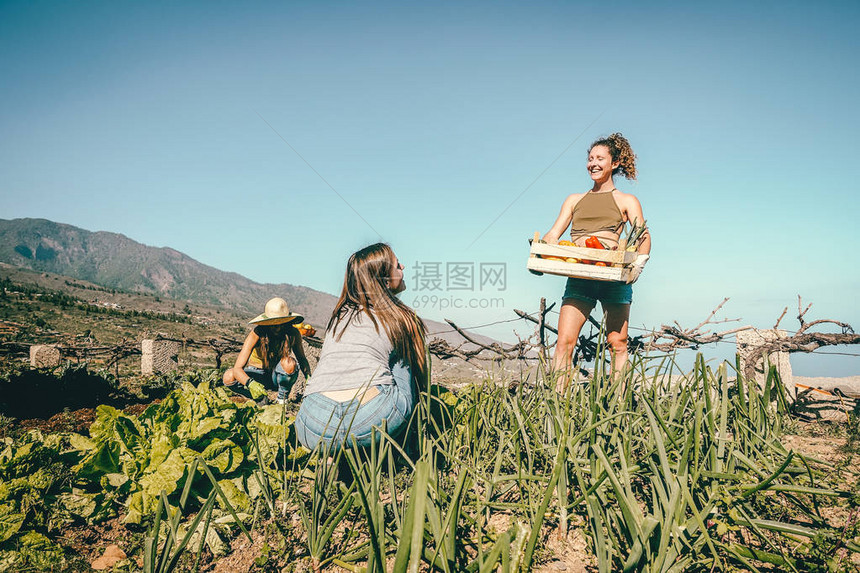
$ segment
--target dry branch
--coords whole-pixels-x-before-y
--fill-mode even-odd
[[[479,342],[451,321],[446,318],[446,322],[468,342],[479,347],[479,350],[461,351],[473,358],[480,358],[481,351],[485,350],[493,354],[490,359],[498,361],[505,359],[521,359],[526,358],[526,354],[536,346],[525,341],[506,347],[497,342],[487,345]]]
[[[773,327],[773,330],[777,330],[780,323],[782,319],[786,314],[788,310],[788,307],[786,306],[780,316],[777,320]]]
[[[725,298],[710,312],[706,319],[694,327],[686,329],[676,322],[674,326],[664,325],[658,330],[628,339],[628,345],[631,350],[654,350],[669,352],[680,349],[697,349],[703,345],[721,342],[739,332],[752,329],[750,325],[715,332],[707,328],[713,325],[739,321],[740,319],[716,319],[716,315],[729,299]],[[806,322],[804,317],[812,305],[803,306],[798,296],[798,319],[802,326],[793,336],[782,338],[765,344],[755,352],[750,361],[752,365],[765,354],[776,351],[793,352],[811,352],[823,346],[846,344],[860,344],[860,338],[849,324],[831,319],[822,319]],[[581,335],[576,348],[577,355],[588,361],[593,360],[597,347],[597,340],[601,325],[589,316],[590,323],[597,327],[597,331],[588,337]],[[811,333],[809,329],[823,324],[831,324],[841,328],[843,333]],[[514,308],[514,313],[522,319],[540,326],[540,320],[533,315]],[[548,331],[558,335],[558,330],[545,323],[543,327]],[[787,308],[775,323],[778,325],[786,313]],[[540,348],[538,344],[531,344],[532,349]]]
[[[526,320],[534,323],[539,325],[539,320],[526,313],[523,311],[516,309],[514,309],[515,314]],[[557,335],[558,333],[557,329],[545,323],[545,329]]]
[[[755,365],[762,361],[765,356],[775,352],[786,352],[791,353],[802,352],[809,353],[825,346],[860,344],[860,334],[854,333],[850,326],[846,325],[850,332],[836,333],[797,333],[793,336],[776,339],[770,342],[766,342],[754,349],[750,354],[744,370],[745,376],[750,377],[754,376]],[[836,321],[827,321],[815,321],[819,323]]]
[[[434,338],[428,345],[429,352],[439,359],[459,358],[465,360],[533,360],[555,345],[547,343],[546,331],[558,335],[558,329],[546,323],[546,316],[556,304],[546,307],[543,301],[538,317],[514,308],[515,315],[537,326],[534,335],[508,346],[495,342],[486,345],[448,319],[446,322],[467,341],[455,347],[440,338]],[[811,352],[821,347],[845,344],[860,344],[860,338],[849,324],[831,319],[820,319],[808,322],[804,319],[812,304],[803,307],[802,298],[798,297],[798,319],[801,328],[793,335],[764,343],[750,355],[749,364],[754,364],[765,355],[774,352]],[[746,326],[715,332],[707,328],[717,324],[737,321],[741,319],[715,319],[717,314],[729,299],[725,297],[709,314],[706,319],[694,327],[687,330],[676,322],[674,326],[664,325],[658,330],[628,339],[630,350],[654,350],[669,352],[679,349],[697,349],[703,345],[719,342],[738,332],[754,328]],[[66,338],[66,343],[55,344],[60,350],[62,356],[79,360],[101,358],[110,366],[127,357],[141,354],[140,341],[125,340],[115,345],[79,344],[79,339]],[[180,342],[184,348],[208,348],[215,353],[216,367],[221,368],[223,355],[239,352],[244,342],[231,338],[212,338],[201,340],[174,338],[158,333],[152,338]],[[602,325],[589,315],[588,321],[597,329],[588,336],[580,335],[574,359],[594,360]],[[31,344],[14,341],[0,341],[0,356],[27,356]],[[825,324],[839,326],[841,333],[809,332],[813,328]],[[320,348],[323,341],[315,336],[302,339],[311,346]],[[23,328],[16,323],[4,322],[3,326],[10,329]],[[62,333],[44,331],[53,338],[63,339]],[[775,321],[778,326],[788,309]]]
[[[741,319],[727,319],[715,320],[716,315],[729,299],[725,297],[710,313],[706,319],[691,329],[685,329],[675,321],[675,326],[662,325],[660,329],[649,334],[635,337],[631,340],[630,346],[634,349],[644,348],[668,352],[678,349],[697,349],[702,345],[716,343],[735,333],[753,328],[752,326],[744,326],[719,332],[703,331],[703,328],[713,325],[739,321]]]

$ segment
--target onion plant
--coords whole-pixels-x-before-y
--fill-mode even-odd
[[[275,464],[255,433],[255,460],[268,467],[252,473],[262,485],[264,503],[273,515],[276,501],[297,509],[313,570],[323,570],[331,564],[354,571],[439,571],[444,572],[531,571],[542,558],[542,547],[550,533],[565,536],[575,524],[583,524],[589,543],[589,560],[599,571],[774,570],[797,571],[833,567],[836,552],[860,552],[857,526],[839,528],[827,518],[822,506],[859,501],[827,480],[826,464],[785,447],[782,441],[783,420],[789,415],[782,382],[772,368],[763,386],[742,376],[737,365],[721,364],[712,369],[700,355],[691,371],[683,373],[670,356],[636,356],[618,373],[600,356],[593,376],[575,380],[560,394],[555,375],[540,370],[513,384],[494,375],[455,394],[436,387],[424,392],[405,436],[392,437],[379,427],[369,448],[348,447],[336,452],[319,451],[307,461]],[[285,473],[281,488],[273,487],[267,477],[274,467]]]

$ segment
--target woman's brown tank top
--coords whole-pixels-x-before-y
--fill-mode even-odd
[[[575,238],[601,231],[609,231],[617,234],[623,226],[624,218],[613,196],[612,191],[607,192],[588,192],[573,208],[571,224],[571,236]]]

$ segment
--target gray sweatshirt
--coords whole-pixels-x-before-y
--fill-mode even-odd
[[[394,353],[393,348],[382,325],[378,324],[378,333],[373,323],[364,313],[357,313],[348,324],[341,323],[337,328],[337,333],[342,333],[340,340],[336,340],[335,332],[330,330],[326,332],[318,363],[305,389],[304,395],[322,392],[360,388],[364,387],[395,384],[390,368],[399,360]]]

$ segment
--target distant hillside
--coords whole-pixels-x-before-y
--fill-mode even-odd
[[[42,219],[0,219],[0,262],[37,271],[54,273],[125,291],[152,294],[200,304],[224,307],[250,315],[261,312],[266,300],[275,295],[283,296],[297,312],[302,313],[310,323],[319,325],[326,324],[336,300],[334,296],[305,287],[288,284],[259,284],[236,273],[226,272],[201,263],[174,249],[146,246],[120,234],[105,232],[92,232],[69,225]]]
[[[60,275],[131,293],[149,294],[197,304],[224,308],[249,317],[261,312],[267,300],[273,296],[283,296],[295,311],[303,315],[307,321],[317,326],[326,325],[336,302],[336,296],[305,287],[288,284],[260,284],[235,273],[223,271],[201,263],[175,249],[150,247],[117,233],[88,231],[74,226],[41,219],[0,219],[0,262],[30,270]],[[445,324],[426,320],[429,332],[444,332],[438,336],[453,344],[460,344],[464,340]],[[492,343],[493,339],[475,334],[475,339],[483,343]]]

